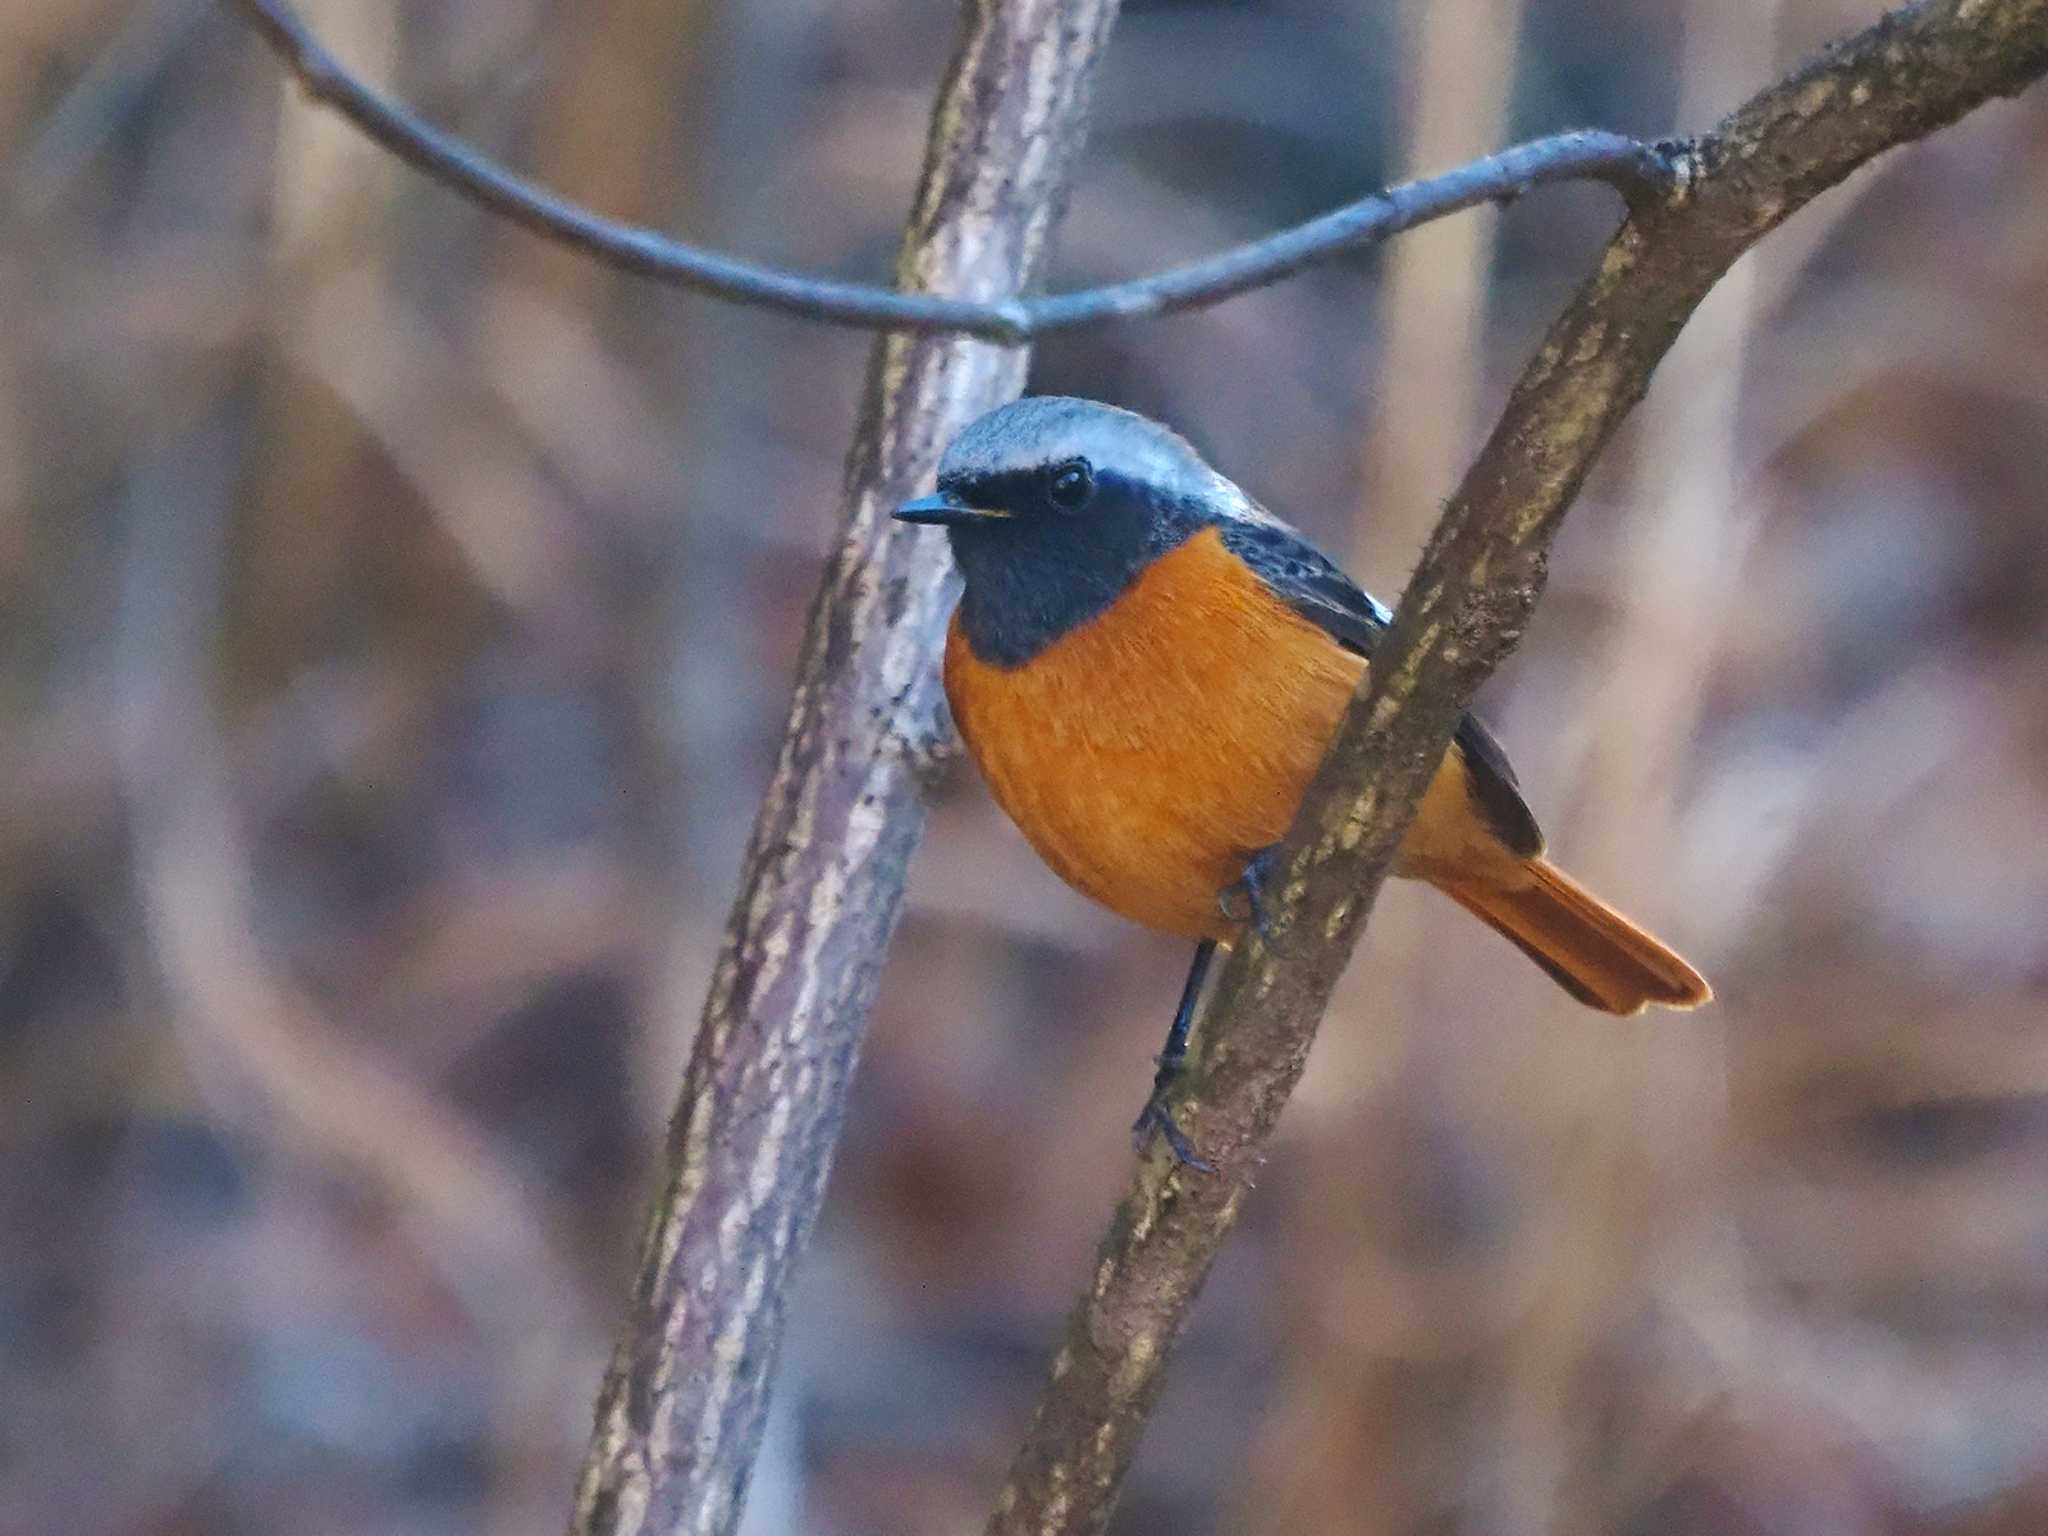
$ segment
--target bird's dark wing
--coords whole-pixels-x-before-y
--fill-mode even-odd
[[[1490,825],[1511,851],[1526,859],[1542,855],[1545,845],[1543,833],[1520,791],[1515,773],[1499,742],[1477,717],[1468,712],[1462,717],[1454,735],[1454,743],[1461,751],[1468,770],[1472,795]]]
[[[1345,648],[1369,658],[1375,643],[1391,622],[1391,613],[1362,589],[1307,539],[1285,525],[1232,520],[1220,526],[1224,547],[1244,562],[1292,609],[1324,630]]]
[[[1282,524],[1229,521],[1221,527],[1224,546],[1251,567],[1296,613],[1321,628],[1345,648],[1367,658],[1391,622],[1391,614],[1303,536]],[[1545,846],[1541,830],[1521,794],[1512,767],[1498,741],[1473,714],[1465,714],[1453,737],[1468,768],[1472,796],[1495,832],[1512,851],[1526,858],[1539,855]]]

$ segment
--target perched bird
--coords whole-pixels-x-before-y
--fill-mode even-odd
[[[1080,891],[1133,921],[1198,944],[1146,1108],[1133,1128],[1140,1144],[1159,1131],[1181,1161],[1202,1164],[1166,1109],[1166,1093],[1184,1061],[1187,1033],[1213,953],[1256,919],[1267,858],[1287,830],[1391,614],[1299,533],[1257,504],[1170,429],[1134,413],[1083,399],[1032,396],[991,411],[965,428],[942,455],[936,494],[901,505],[897,519],[944,527],[965,585],[945,643],[944,687],[964,742],[998,802],[1049,866]],[[1709,985],[1683,958],[1553,866],[1503,750],[1478,719],[1465,715],[1398,853],[1395,873],[1431,883],[1515,944],[1575,999],[1603,1012],[1631,1016],[1650,1004],[1689,1009],[1710,999]]]

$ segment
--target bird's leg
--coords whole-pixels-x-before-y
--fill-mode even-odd
[[[1222,914],[1233,922],[1248,923],[1270,950],[1273,946],[1269,913],[1265,901],[1266,888],[1273,874],[1280,848],[1277,842],[1255,852],[1247,862],[1239,878],[1219,892],[1217,902]]]
[[[1199,997],[1217,946],[1213,939],[1199,943],[1163,1048],[1156,1059],[1157,1067],[1151,1093],[1132,1128],[1134,1146],[1142,1155],[1155,1132],[1164,1138],[1176,1162],[1212,1174],[1215,1167],[1199,1156],[1188,1138],[1177,1125],[1166,1102],[1169,1093],[1185,1066],[1188,1036]]]

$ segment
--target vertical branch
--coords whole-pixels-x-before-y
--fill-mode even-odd
[[[933,543],[890,525],[888,510],[929,475],[941,446],[965,421],[1020,389],[1026,354],[976,341],[895,335],[877,343],[846,475],[846,526],[810,618],[784,745],[762,807],[670,1131],[663,1177],[624,1334],[604,1384],[574,1513],[577,1534],[732,1530],[759,1441],[788,1280],[817,1213],[879,967],[899,909],[905,865],[921,826],[917,770],[937,742],[930,657],[942,615],[945,559]],[[1045,250],[1085,118],[1093,71],[1116,10],[1115,0],[990,0],[973,8],[934,115],[925,171],[896,270],[900,287],[984,299],[1010,295],[1031,279]]]

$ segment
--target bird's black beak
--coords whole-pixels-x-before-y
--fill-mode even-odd
[[[1012,514],[1001,510],[971,507],[943,492],[903,502],[892,514],[896,520],[914,524],[941,526],[961,526],[1008,519]]]

